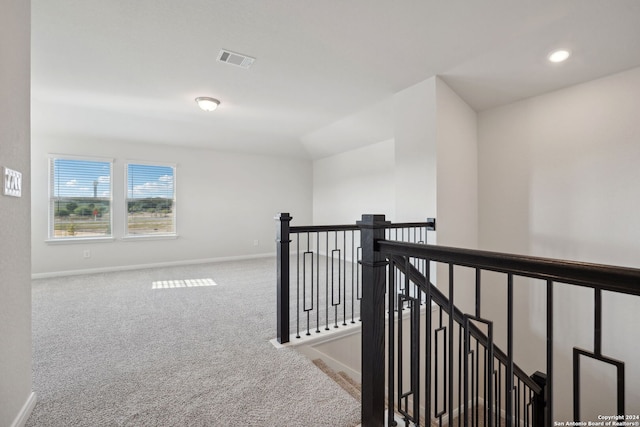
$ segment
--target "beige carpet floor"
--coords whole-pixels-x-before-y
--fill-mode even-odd
[[[276,306],[275,258],[36,280],[33,285],[34,388],[39,400],[26,426],[231,426],[353,426],[359,423],[360,403],[318,369],[313,363],[292,349],[275,349],[269,342],[275,335]]]

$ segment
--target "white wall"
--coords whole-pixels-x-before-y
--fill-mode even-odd
[[[419,221],[436,216],[436,177],[437,155],[436,128],[436,78],[431,78],[394,94],[394,128],[395,150],[396,200],[396,222]]]
[[[0,99],[0,165],[21,172],[23,180],[22,197],[18,198],[5,196],[0,191],[0,241],[2,245],[0,260],[0,426],[12,426],[22,424],[35,402],[35,396],[32,392],[32,376],[30,249],[30,164],[29,160],[30,134],[30,2],[25,0],[3,0],[1,4],[0,25]]]
[[[46,139],[33,141],[32,160],[33,194],[32,244],[33,252],[33,274],[37,275],[83,270],[96,271],[121,267],[165,263],[174,263],[275,253],[275,214],[280,211],[289,212],[301,223],[311,223],[312,189],[311,161],[221,152],[207,150],[111,141]],[[48,153],[106,157],[115,159],[113,175],[114,217],[113,233],[116,238],[114,242],[57,244],[47,243]],[[122,239],[124,227],[124,163],[129,160],[177,163],[176,182],[177,239],[146,240]],[[91,249],[91,258],[83,258],[84,249]],[[254,240],[259,240],[259,246],[254,246]]]
[[[361,219],[361,214],[375,214],[379,213],[387,215],[387,219],[393,220],[395,212],[394,145],[394,140],[387,140],[361,148],[313,161],[313,224],[352,224]]]
[[[640,68],[499,108],[482,112],[479,116],[479,147],[480,247],[486,249],[636,267],[640,267],[640,224],[638,217],[640,202],[638,187],[640,180],[640,96]],[[571,380],[570,349],[574,345],[593,350],[593,291],[579,292],[564,286],[556,289],[555,336],[557,348],[555,361],[558,377],[555,385],[556,419],[570,419]],[[640,322],[640,298],[605,294],[603,352],[607,355],[627,362],[627,408],[640,408],[640,365],[637,361],[640,343],[636,325]],[[524,283],[516,289],[518,320],[516,331],[524,334],[516,341],[516,356],[530,369],[545,370],[543,352],[545,320],[544,313],[545,291],[540,287]],[[593,417],[603,410],[599,405],[605,396],[611,396],[614,389],[613,379],[609,378],[593,387],[590,404],[583,404],[583,417]],[[503,300],[504,294],[496,289],[493,299]]]
[[[475,111],[471,108],[445,83],[438,77],[436,83],[436,100],[437,106],[436,117],[437,165],[436,169],[437,191],[436,198],[437,202],[438,240],[443,245],[460,247],[477,248],[478,232],[477,135],[477,120]]]
[[[314,161],[314,223],[321,224],[351,222],[362,213],[383,213],[392,221],[422,221],[429,217],[439,216],[438,237],[442,236],[451,245],[473,247],[477,246],[477,162],[476,113],[439,78],[432,78],[400,91],[393,96],[393,139]],[[343,139],[353,134],[343,133],[339,138]]]
[[[477,115],[442,79],[436,78],[436,139],[437,165],[436,170],[437,242],[440,245],[475,249],[478,244],[478,182],[477,129]],[[455,269],[456,286],[454,299],[457,306],[466,312],[473,313],[475,305],[474,292],[474,272],[468,269]],[[437,270],[437,283],[447,294],[448,266],[439,263]]]

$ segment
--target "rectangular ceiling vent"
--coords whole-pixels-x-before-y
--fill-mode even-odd
[[[241,67],[247,69],[252,65],[255,60],[255,58],[245,55],[237,53],[222,49],[217,57],[218,61]]]

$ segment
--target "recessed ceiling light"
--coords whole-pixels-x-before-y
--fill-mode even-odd
[[[562,62],[568,59],[571,54],[568,50],[560,49],[562,50],[556,50],[549,54],[548,59],[551,62],[557,63]]]
[[[205,111],[213,111],[217,108],[220,103],[220,101],[214,98],[208,97],[197,97],[195,100],[200,108]]]

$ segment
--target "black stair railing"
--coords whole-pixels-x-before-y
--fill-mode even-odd
[[[275,218],[277,222],[276,238],[277,248],[277,341],[282,344],[289,342],[291,334],[297,338],[357,323],[361,321],[362,275],[360,262],[361,258],[361,244],[360,229],[357,224],[344,225],[291,226],[292,217],[287,213],[278,213]],[[435,219],[430,218],[425,222],[387,224],[383,233],[386,238],[404,242],[427,243],[427,231],[435,230]]]
[[[411,384],[408,391],[403,391],[402,377],[405,370],[402,358],[403,348],[403,327],[402,316],[389,316],[388,323],[388,395],[388,407],[394,407],[407,423],[419,424],[421,418],[420,396],[421,380],[425,391],[424,415],[428,417],[430,413],[441,424],[451,417],[454,402],[458,402],[458,413],[462,413],[463,417],[458,416],[458,425],[481,425],[490,426],[499,421],[498,413],[514,413],[515,425],[532,426],[543,425],[540,415],[544,410],[544,388],[546,384],[546,376],[538,371],[531,378],[513,361],[513,357],[506,354],[494,343],[492,329],[494,323],[481,317],[478,303],[474,315],[465,314],[453,304],[453,299],[449,298],[429,281],[413,264],[411,258],[390,254],[387,258],[391,271],[400,270],[405,284],[403,293],[388,293],[389,300],[395,298],[410,304],[398,304],[400,315],[403,311],[410,310],[410,350],[409,376]],[[413,283],[433,304],[436,314],[436,326],[428,312],[425,318],[425,338],[420,335],[420,311],[416,309],[416,299],[408,296],[406,291]],[[424,378],[420,377],[420,357],[426,360],[425,366],[434,366],[434,373],[427,369]],[[475,323],[486,325],[488,333],[483,332]],[[453,295],[453,280],[449,280],[449,294]],[[513,390],[513,396],[507,400],[505,390]],[[457,350],[455,341],[451,337],[456,331],[458,335]],[[388,423],[392,423],[394,415],[390,410]],[[394,281],[396,276],[390,273],[388,281]],[[432,388],[435,392],[433,402],[431,398]],[[412,401],[412,407],[407,406],[410,397]],[[439,342],[444,353],[438,351]],[[454,387],[458,391],[454,400]],[[454,379],[454,373],[457,377],[457,388]],[[449,278],[454,277],[450,269]],[[503,392],[506,399],[500,398]],[[397,329],[397,341],[394,336]],[[396,367],[395,354],[398,359]],[[397,394],[395,387],[397,378]]]
[[[362,253],[362,423],[364,427],[384,425],[385,391],[387,392],[389,413],[387,424],[394,425],[394,412],[403,417],[406,425],[429,425],[431,420],[452,425],[457,414],[457,426],[553,426],[553,329],[553,290],[557,283],[594,289],[593,351],[573,348],[574,421],[581,422],[580,358],[589,358],[615,367],[617,384],[617,413],[625,415],[625,385],[624,362],[605,356],[602,347],[602,292],[611,292],[640,296],[640,270],[561,260],[392,241],[385,237],[386,222],[383,215],[364,215],[360,222]],[[514,361],[514,278],[542,279],[546,290],[546,375],[538,371],[529,377]],[[503,273],[507,296],[507,322],[506,351],[502,351],[494,342],[492,321],[483,317],[481,298],[484,272]],[[455,272],[462,267],[475,273],[473,313],[464,313],[455,306]],[[443,264],[448,272],[448,296],[430,283],[432,265]],[[385,325],[385,307],[396,307],[397,316],[390,314]],[[426,308],[426,315],[421,316],[418,311]],[[385,306],[385,289],[389,300]],[[426,266],[423,272],[415,267]],[[396,287],[398,279],[404,283]],[[428,309],[434,307],[433,315]]]

